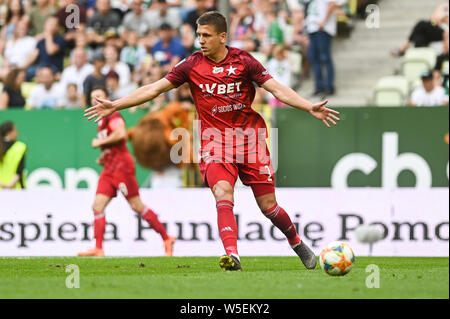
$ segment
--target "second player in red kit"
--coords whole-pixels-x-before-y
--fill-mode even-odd
[[[152,228],[161,235],[163,242],[166,256],[172,256],[175,237],[168,235],[164,226],[159,220],[156,214],[149,208],[143,204],[140,198],[138,185],[135,175],[135,168],[134,161],[126,146],[127,134],[124,121],[120,113],[115,112],[98,122],[98,131],[97,138],[93,139],[92,143],[92,147],[101,149],[101,155],[97,162],[104,166],[99,179],[96,194],[93,206],[94,216],[94,236],[96,240],[96,246],[84,252],[80,252],[78,256],[104,256],[103,243],[106,224],[106,219],[104,211],[112,198],[116,197],[118,191],[120,191],[129,203],[131,208],[147,221]],[[105,88],[95,88],[91,93],[91,99],[94,104],[96,98],[107,98],[107,93]]]
[[[99,164],[103,165],[104,167],[99,180],[97,188],[97,194],[104,194],[111,198],[116,196],[117,190],[121,191],[125,198],[132,198],[139,195],[139,191],[137,181],[135,177],[135,168],[134,161],[127,149],[125,139],[120,140],[119,142],[111,145],[100,145],[101,141],[112,134],[118,128],[125,127],[125,123],[120,113],[115,112],[98,123],[98,137],[93,142],[93,147],[100,147],[101,151],[101,156],[98,160]]]
[[[316,257],[309,247],[300,238],[288,214],[277,202],[275,195],[273,167],[270,162],[268,150],[264,140],[266,127],[263,118],[251,108],[255,93],[255,85],[261,86],[283,103],[307,112],[330,128],[329,122],[336,125],[338,111],[325,107],[326,101],[315,104],[299,96],[296,92],[273,79],[261,64],[245,51],[227,46],[227,21],[221,13],[212,11],[205,13],[197,19],[197,35],[201,48],[200,52],[195,53],[180,63],[163,79],[140,88],[128,96],[113,102],[103,99],[97,99],[97,104],[85,111],[85,115],[90,119],[97,117],[96,122],[118,110],[143,103],[156,97],[160,94],[188,82],[199,116],[201,139],[201,161],[199,165],[205,184],[210,187],[216,201],[217,217],[219,232],[226,254],[219,259],[219,266],[225,270],[242,270],[237,247],[237,225],[233,211],[234,205],[234,186],[238,176],[243,183],[251,187],[260,210],[286,237],[288,242],[307,269],[315,269],[317,262]]]

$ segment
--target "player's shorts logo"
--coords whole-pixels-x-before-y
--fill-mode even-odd
[[[267,181],[270,182],[272,182],[273,181],[272,176],[272,172],[269,166],[270,165],[265,165],[260,167],[260,174],[264,175],[268,175]]]
[[[125,183],[121,182],[122,183],[119,183],[118,187],[120,191],[121,191],[124,196],[127,196],[128,195],[128,191],[127,187]]]

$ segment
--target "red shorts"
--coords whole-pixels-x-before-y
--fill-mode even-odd
[[[204,162],[200,162],[199,167],[204,183],[211,188],[219,181],[222,180],[228,181],[234,188],[238,175],[243,184],[251,187],[255,197],[261,196],[275,191],[274,172],[273,167],[271,162],[264,164],[258,161],[255,163],[222,163],[214,162],[208,163]]]
[[[125,198],[128,199],[139,195],[139,189],[137,181],[134,172],[128,173],[117,170],[113,173],[106,173],[102,172],[99,179],[96,194],[102,194],[112,198],[117,196],[117,190],[121,191]]]

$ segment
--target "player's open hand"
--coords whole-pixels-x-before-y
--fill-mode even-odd
[[[313,105],[312,109],[310,111],[311,114],[316,118],[320,120],[328,127],[330,127],[330,125],[328,121],[332,123],[333,125],[337,125],[337,121],[341,120],[335,115],[339,114],[339,112],[335,110],[325,107],[326,103],[327,104],[328,100],[326,100],[319,103]]]
[[[90,120],[96,117],[98,118],[93,122],[97,123],[102,119],[110,115],[114,112],[114,108],[112,102],[108,100],[103,99],[96,97],[97,104],[85,110],[85,112],[84,116],[89,118],[87,119]]]

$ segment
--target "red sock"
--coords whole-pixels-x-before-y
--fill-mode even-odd
[[[234,205],[232,201],[223,200],[217,202],[216,206],[218,215],[218,224],[219,232],[225,251],[227,255],[234,254],[238,255],[237,244],[237,226],[233,210]]]
[[[147,221],[152,228],[158,233],[160,234],[163,240],[169,239],[166,230],[164,226],[159,220],[157,215],[150,209],[146,207],[145,206],[141,214],[142,218]]]
[[[105,229],[106,223],[105,214],[103,213],[99,213],[95,212],[94,217],[94,236],[96,240],[96,247],[102,250],[102,246],[104,238]]]
[[[290,245],[294,246],[300,243],[300,238],[288,214],[277,204],[265,212],[263,212],[266,217],[270,219],[275,226],[282,231],[287,238]]]

